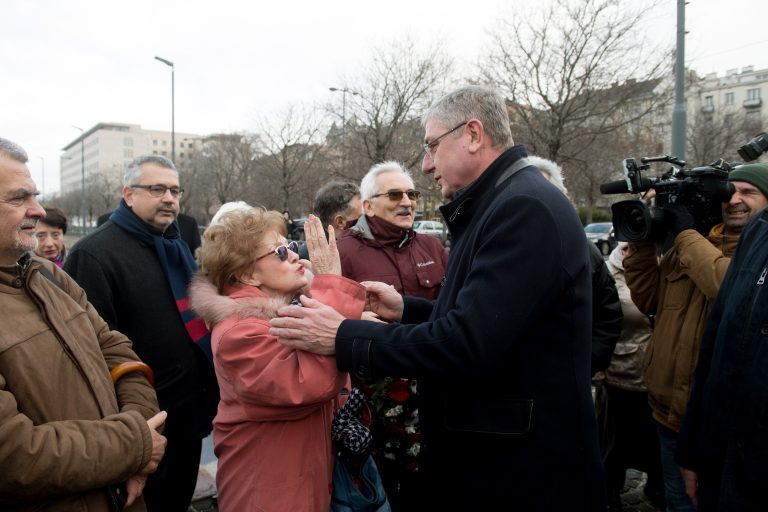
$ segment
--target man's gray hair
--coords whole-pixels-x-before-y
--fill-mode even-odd
[[[378,193],[376,179],[379,175],[392,172],[404,174],[409,180],[413,188],[414,182],[411,173],[401,164],[395,161],[386,161],[372,166],[366,175],[362,178],[360,186],[360,194],[362,200],[367,200]]]
[[[155,163],[162,167],[172,170],[178,174],[178,172],[175,166],[171,160],[161,155],[144,155],[135,158],[127,167],[123,176],[123,186],[127,187],[138,184],[141,175],[140,166],[146,163]]]
[[[532,164],[547,174],[550,182],[554,185],[564,194],[568,197],[568,191],[565,185],[561,167],[553,161],[534,155],[529,155],[528,159]]]
[[[454,128],[471,119],[476,119],[480,121],[494,148],[505,150],[514,144],[510,128],[510,123],[505,99],[498,91],[484,86],[467,86],[449,93],[436,101],[424,114],[422,118],[422,123],[425,127],[429,120],[437,121],[448,129]]]
[[[347,182],[333,181],[320,188],[316,194],[314,200],[314,211],[318,216],[325,230],[331,224],[335,215],[341,213],[345,218],[352,215],[350,201],[356,196],[360,196],[360,189],[355,183]],[[362,214],[359,210],[356,214]]]
[[[3,154],[12,159],[21,163],[28,163],[28,156],[25,150],[17,144],[7,139],[0,137],[0,154]]]

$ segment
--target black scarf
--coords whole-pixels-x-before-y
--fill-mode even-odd
[[[180,315],[192,342],[196,343],[212,362],[212,354],[210,332],[202,319],[197,316],[189,307],[189,301],[187,295],[187,287],[192,276],[198,268],[187,244],[179,238],[178,226],[174,220],[175,229],[167,236],[151,229],[122,201],[108,219],[138,239],[152,245],[155,250],[164,273],[169,283]]]

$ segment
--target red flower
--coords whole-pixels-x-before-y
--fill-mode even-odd
[[[411,396],[410,388],[410,384],[409,380],[405,379],[399,379],[393,383],[393,388],[388,392],[387,396],[397,403],[404,402]]]

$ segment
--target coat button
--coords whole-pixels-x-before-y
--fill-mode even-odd
[[[764,324],[761,329],[761,334],[765,336],[766,335],[768,335],[768,324]]]
[[[20,277],[16,277],[13,281],[13,287],[16,288],[21,288],[23,283],[22,279]]]

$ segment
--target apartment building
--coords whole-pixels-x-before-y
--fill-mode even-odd
[[[61,190],[62,194],[81,190],[83,178],[87,188],[96,182],[119,187],[123,169],[134,157],[146,154],[156,154],[172,158],[172,132],[143,129],[140,125],[119,123],[98,123],[66,145],[60,158]],[[176,150],[175,152],[176,164],[180,166],[189,161],[193,151],[202,146],[201,138],[198,134],[176,132],[175,137]]]

